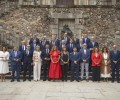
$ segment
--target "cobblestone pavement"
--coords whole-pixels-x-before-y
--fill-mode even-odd
[[[29,81],[23,82],[16,82],[16,81],[12,83],[8,80],[5,81],[7,82],[0,82],[0,100],[120,100],[120,84],[115,82],[116,83],[106,82],[102,82],[98,83],[98,82],[93,83],[92,81],[87,82],[85,81],[79,82],[73,81],[75,82],[69,82],[71,81],[66,82],[56,81],[58,82],[47,81],[43,82],[42,80],[38,82],[31,81],[30,83]]]

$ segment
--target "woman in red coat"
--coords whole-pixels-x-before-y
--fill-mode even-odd
[[[92,54],[92,59],[91,57],[92,61],[92,72],[93,76],[92,80],[94,81],[98,81],[99,83],[100,79],[100,69],[102,62],[102,56],[100,52],[99,53],[99,48],[98,47],[94,47]]]
[[[57,46],[53,46],[53,47],[50,53],[51,61],[50,66],[48,78],[49,76],[49,78],[55,80],[53,79],[58,79],[62,77],[62,72],[60,64],[60,51],[59,51]]]

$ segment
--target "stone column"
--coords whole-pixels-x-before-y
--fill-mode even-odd
[[[112,5],[116,5],[116,0],[112,0]]]
[[[23,4],[23,0],[19,0],[19,5],[22,5]]]

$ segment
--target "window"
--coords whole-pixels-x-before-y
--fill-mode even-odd
[[[74,5],[74,0],[56,0],[56,4],[59,5],[63,5],[70,6]]]

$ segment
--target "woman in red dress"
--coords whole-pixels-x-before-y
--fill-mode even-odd
[[[48,77],[51,79],[57,79],[62,78],[62,72],[60,64],[60,52],[57,47],[58,46],[53,46],[52,50],[50,52],[51,61],[50,66],[49,73]]]
[[[102,56],[100,52],[99,53],[99,48],[98,47],[94,47],[92,54],[92,72],[93,70],[92,74],[93,74],[92,80],[94,81],[98,81],[99,83],[100,79],[100,69],[102,62]]]

